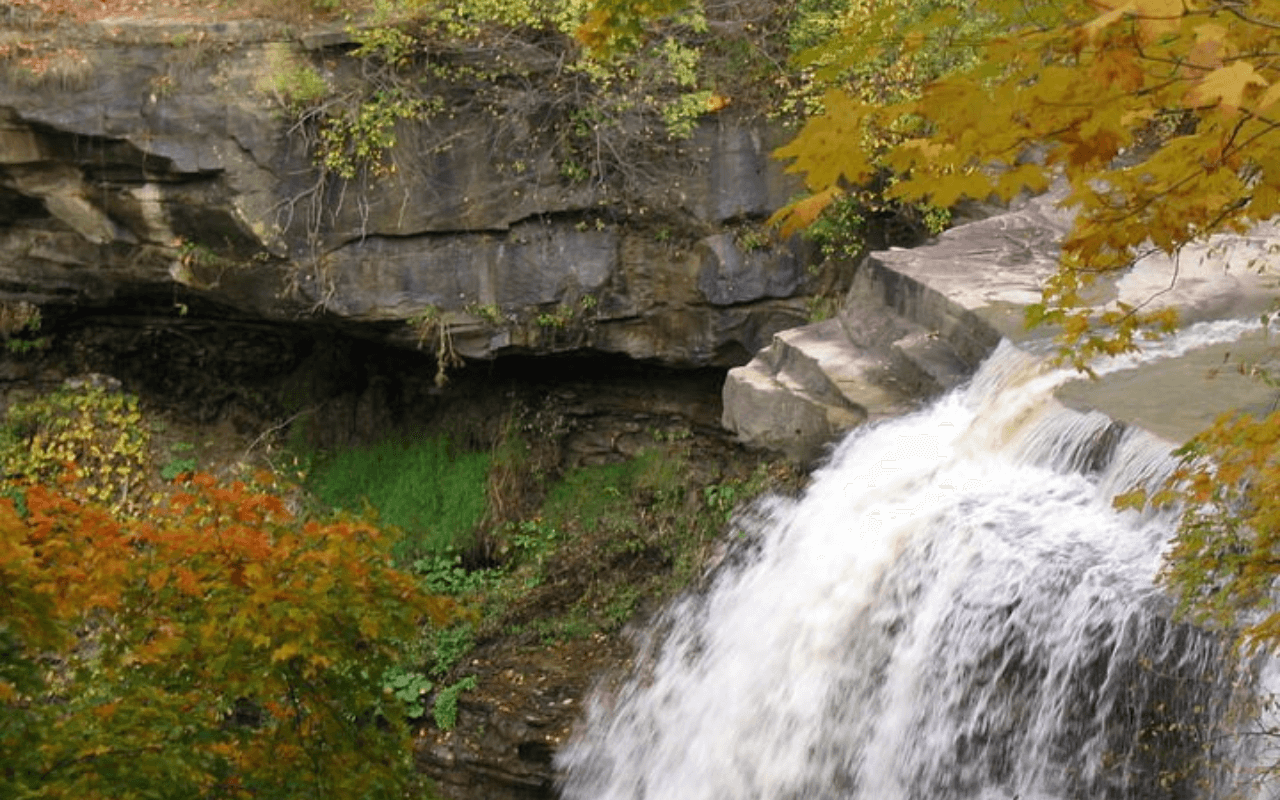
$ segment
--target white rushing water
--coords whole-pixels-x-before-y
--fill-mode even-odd
[[[1233,737],[1221,737],[1233,691],[1220,641],[1169,618],[1170,604],[1154,584],[1171,521],[1111,510],[1111,496],[1141,481],[1156,482],[1171,468],[1168,443],[1113,425],[1104,415],[1069,412],[1050,400],[1052,390],[1072,374],[1042,369],[1036,360],[1004,344],[966,387],[909,416],[856,431],[840,444],[801,499],[767,502],[708,591],[671,607],[651,634],[638,673],[618,693],[599,697],[558,759],[566,800],[788,800],[801,798],[1031,800],[1212,797],[1203,781],[1223,777],[1194,769],[1203,747],[1226,772],[1245,763]],[[1238,335],[1234,322],[1195,327],[1147,359]]]

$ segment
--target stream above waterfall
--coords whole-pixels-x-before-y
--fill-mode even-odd
[[[1239,666],[1224,638],[1172,619],[1172,604],[1155,581],[1174,522],[1169,516],[1113,511],[1110,498],[1138,484],[1154,485],[1172,469],[1171,443],[1096,412],[1073,412],[1053,400],[1054,391],[1075,376],[1004,342],[967,384],[917,413],[855,430],[840,443],[799,500],[772,498],[739,522],[738,540],[705,593],[685,598],[667,610],[644,637],[636,673],[616,691],[599,693],[558,759],[568,800],[648,800],[980,798],[984,800],[1217,797],[1250,778],[1259,755],[1233,734],[1269,665]],[[1257,324],[1231,321],[1199,324],[1145,352],[1099,365],[1103,375],[1234,340]]]

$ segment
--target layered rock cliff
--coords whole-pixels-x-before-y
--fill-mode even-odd
[[[646,163],[621,164],[626,182],[576,177],[553,147],[560,132],[546,112],[557,101],[540,87],[511,87],[502,104],[478,104],[440,87],[435,112],[395,126],[398,141],[387,168],[346,180],[316,168],[314,140],[286,101],[290,70],[306,64],[336,96],[362,79],[349,35],[339,28],[294,33],[280,23],[256,21],[198,24],[110,20],[56,31],[17,26],[0,68],[0,302],[95,307],[145,300],[151,313],[182,314],[195,305],[267,320],[325,319],[366,336],[403,345],[431,344],[472,358],[591,349],[684,366],[741,364],[776,332],[803,321],[804,262],[793,249],[762,246],[736,233],[781,205],[795,189],[769,155],[778,134],[762,123],[726,115],[703,117],[688,140],[659,148]],[[517,60],[520,75],[557,70],[555,54],[530,47],[506,54],[441,52],[439,60],[485,61],[490,72]]]
[[[787,453],[794,460],[812,464],[840,434],[865,421],[895,416],[964,380],[1004,337],[1046,357],[1054,349],[1054,329],[1026,329],[1023,308],[1040,300],[1040,288],[1057,267],[1058,243],[1072,225],[1072,213],[1060,206],[1062,192],[1050,192],[953,228],[922,247],[872,252],[860,265],[840,312],[831,320],[782,332],[752,361],[729,372],[724,391],[724,425],[742,440]],[[1081,410],[1103,412],[1121,424],[1137,426],[1179,443],[1209,426],[1220,413],[1236,409],[1265,414],[1274,404],[1274,390],[1253,378],[1249,364],[1274,364],[1274,353],[1258,316],[1274,305],[1274,285],[1268,274],[1279,236],[1274,225],[1262,225],[1245,235],[1219,235],[1184,248],[1175,259],[1158,253],[1145,256],[1124,276],[1097,282],[1095,300],[1099,306],[1118,300],[1132,307],[1172,307],[1183,325],[1219,323],[1221,343],[1211,346],[1168,345],[1169,356],[1149,363],[1099,362],[1103,378],[1066,381],[1056,392],[1059,400]]]

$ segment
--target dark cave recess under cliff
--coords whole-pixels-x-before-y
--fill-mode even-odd
[[[6,351],[0,363],[0,382],[6,401],[18,393],[52,389],[69,377],[89,373],[110,374],[154,409],[196,425],[231,425],[239,436],[256,436],[287,421],[302,420],[306,446],[322,449],[346,447],[398,436],[444,433],[460,448],[489,448],[504,424],[514,416],[541,421],[547,435],[565,436],[576,463],[625,459],[629,447],[617,445],[622,433],[656,436],[674,432],[728,439],[720,426],[720,393],[726,370],[713,368],[679,369],[591,351],[545,356],[511,355],[488,361],[469,361],[447,370],[447,383],[436,386],[437,363],[431,354],[383,344],[378,330],[364,337],[314,319],[295,323],[265,322],[193,300],[179,307],[172,298],[139,297],[105,309],[46,308],[40,330],[27,335],[44,339],[45,347],[25,353]]]

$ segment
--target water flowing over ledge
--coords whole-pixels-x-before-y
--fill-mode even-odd
[[[1025,327],[1025,307],[1041,300],[1041,288],[1058,267],[1058,244],[1071,225],[1071,213],[1059,205],[1066,193],[1057,189],[990,216],[957,225],[922,247],[872,252],[859,266],[840,312],[831,319],[780,333],[746,365],[730,370],[723,392],[723,425],[742,441],[783,453],[801,463],[812,464],[836,438],[861,423],[898,416],[919,406],[921,398],[935,398],[965,381],[1005,337],[1034,352],[1053,348],[1052,331]],[[1073,408],[1101,411],[1119,422],[1144,428],[1173,441],[1186,441],[1227,409],[1267,412],[1272,402],[1271,390],[1234,367],[1272,358],[1270,342],[1255,323],[1229,323],[1240,329],[1240,339],[1218,339],[1216,345],[1180,336],[1185,352],[1122,370],[1132,359],[1117,360],[1114,373],[1098,381],[1066,381],[1054,395]],[[1257,320],[1274,302],[1274,278],[1268,266],[1280,240],[1280,227],[1262,226],[1248,234],[1216,236],[1183,249],[1176,260],[1158,253],[1146,256],[1121,278],[1101,278],[1089,295],[1095,311],[1116,310],[1120,303],[1150,311],[1172,308],[1183,324],[1222,325],[1221,320]],[[1142,341],[1144,350],[1169,344]]]
[[[1171,605],[1154,582],[1172,525],[1168,517],[1113,511],[1110,498],[1120,490],[1161,480],[1172,466],[1169,443],[1098,414],[1070,411],[1052,399],[1053,390],[1072,376],[1004,342],[968,384],[915,414],[857,429],[838,445],[801,500],[771,500],[757,524],[745,524],[738,558],[729,559],[708,592],[671,607],[653,631],[637,674],[614,695],[597,697],[576,737],[559,754],[564,796],[571,800],[776,798],[980,798],[984,800],[1095,798],[1208,797],[1248,776],[1251,756],[1239,737],[1225,736],[1253,678],[1236,668],[1222,639],[1171,619]],[[1146,363],[1240,335],[1241,322],[1199,324],[1139,358]],[[1123,371],[1134,359],[1116,359],[1099,371]]]

